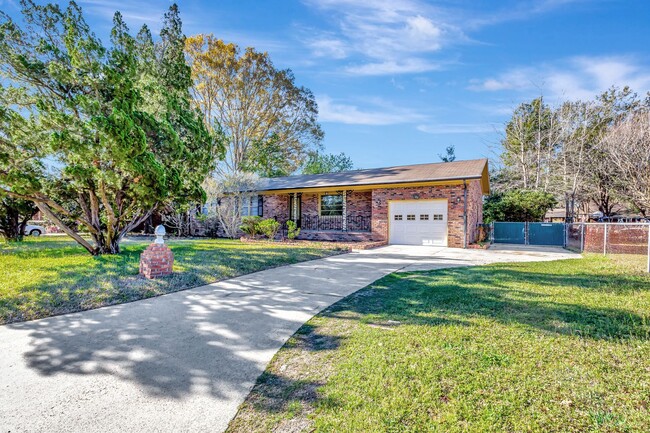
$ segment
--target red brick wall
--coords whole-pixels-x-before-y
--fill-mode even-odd
[[[279,221],[285,221],[289,219],[289,194],[275,194],[271,195],[263,195],[263,218],[272,218],[276,217]]]
[[[646,254],[648,242],[648,226],[638,225],[607,224],[607,245],[606,252],[609,254]],[[585,224],[584,231],[584,252],[605,253],[604,243],[605,241],[605,224]]]
[[[441,199],[448,199],[448,246],[453,247],[463,247],[464,239],[463,229],[464,189],[463,184],[439,186],[403,188],[383,188],[370,191],[347,191],[347,215],[352,216],[364,216],[372,218],[372,240],[379,241],[388,240],[388,200]],[[479,180],[473,180],[467,183],[467,237],[468,243],[475,242],[477,235],[477,225],[483,221],[482,207],[482,190]],[[275,217],[281,221],[286,221],[289,217],[289,194],[272,194],[264,196],[264,218]],[[303,193],[301,198],[302,216],[318,216],[319,193]],[[358,230],[353,223],[347,229],[351,231]]]
[[[388,238],[388,202],[394,200],[439,199],[448,199],[448,246],[460,248],[464,247],[464,224],[463,220],[464,204],[464,186],[460,185],[451,185],[424,187],[396,188],[384,188],[372,190],[372,231],[374,240],[384,240]],[[482,222],[482,194],[479,180],[468,182],[467,200],[468,220],[468,244],[476,239],[476,224]]]
[[[359,216],[370,218],[372,210],[371,195],[371,191],[347,191],[346,196],[347,215],[353,217]],[[264,217],[276,217],[281,221],[286,221],[289,217],[289,194],[273,194],[264,196]],[[319,214],[319,193],[303,193],[301,197],[301,205],[302,217],[317,217]],[[354,231],[361,229],[361,223],[351,220],[347,230]]]
[[[319,195],[315,193],[303,193],[301,198],[302,214],[303,217],[317,217],[319,213]]]
[[[477,241],[478,235],[478,224],[483,223],[483,199],[482,188],[479,180],[473,180],[468,183],[467,206],[468,232],[468,243],[473,243]]]

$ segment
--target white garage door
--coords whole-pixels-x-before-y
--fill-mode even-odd
[[[389,205],[390,210],[389,221],[389,242],[393,244],[447,246],[447,200],[419,200],[417,201],[391,201]]]

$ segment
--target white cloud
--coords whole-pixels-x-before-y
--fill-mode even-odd
[[[375,63],[367,63],[356,66],[350,66],[344,69],[348,72],[357,75],[367,75],[365,76],[380,75],[426,72],[439,69],[442,67],[438,64],[429,62],[423,59],[415,58],[411,58],[400,61],[393,61],[393,60]]]
[[[474,29],[506,22],[523,20],[528,19],[536,15],[547,13],[570,4],[584,2],[584,0],[525,0],[513,5],[510,4],[503,8],[493,12],[473,13],[469,14],[464,21],[464,28],[470,28]]]
[[[347,57],[348,53],[348,48],[344,41],[330,37],[323,37],[321,38],[315,39],[308,42],[309,47],[311,48],[314,55],[318,57],[330,57],[336,59],[341,59]]]
[[[393,106],[382,101],[373,101],[371,109],[363,109],[355,105],[335,101],[326,94],[317,98],[319,109],[319,120],[323,122],[327,122],[362,125],[386,125],[401,124],[421,122],[425,120],[425,116],[408,109],[401,108]]]
[[[520,67],[509,70],[496,76],[480,80],[472,80],[467,88],[477,91],[504,91],[509,90],[523,92],[535,91],[544,93],[551,97],[574,100],[592,98],[597,94],[614,85],[620,87],[628,85],[634,90],[640,93],[650,90],[650,72],[647,67],[641,64],[634,58],[617,56],[609,57],[587,57],[583,56],[549,64],[543,64],[532,67]]]
[[[488,133],[497,131],[498,127],[497,125],[489,124],[471,124],[449,123],[447,124],[426,124],[418,125],[417,128],[419,131],[431,134],[467,134]]]
[[[460,6],[447,2],[441,5],[425,0],[302,0],[307,4],[322,12],[334,26],[326,32],[310,29],[305,42],[315,56],[322,57],[327,56],[335,59],[354,58],[358,64],[345,67],[345,71],[351,74],[374,75],[419,73],[439,69],[442,61],[431,59],[434,55],[439,58],[444,50],[456,44],[470,42],[467,31],[508,21],[526,19],[534,15],[549,12],[570,3],[578,2],[583,0],[522,0],[503,8],[496,1],[491,10],[476,6],[470,2]]]
[[[345,71],[351,74],[374,75],[416,73],[429,71],[440,68],[440,63],[427,59],[426,55],[440,51],[447,44],[464,37],[458,28],[440,19],[439,9],[419,0],[368,0],[364,1],[342,0],[306,0],[309,4],[326,13],[335,23],[336,30],[318,33],[306,42],[315,56],[327,56],[338,59],[356,56],[360,59],[359,64],[346,67]]]
[[[125,2],[110,0],[82,0],[78,3],[90,14],[100,16],[111,21],[116,11],[120,12],[126,21],[132,28],[136,29],[143,24],[147,24],[155,29],[159,28],[162,21],[163,14],[167,11],[168,5],[150,3],[145,1]]]

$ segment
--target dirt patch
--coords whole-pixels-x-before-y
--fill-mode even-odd
[[[313,431],[313,422],[310,417],[320,400],[319,389],[331,375],[333,370],[327,367],[332,364],[326,361],[345,340],[354,321],[352,320],[329,321],[317,319],[311,323],[303,325],[289,340],[273,359],[266,371],[259,379],[251,392],[228,427],[227,433],[250,433],[261,432],[288,433],[300,433]]]

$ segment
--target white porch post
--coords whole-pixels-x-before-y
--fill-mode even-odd
[[[342,207],[342,229],[343,231],[347,231],[347,191],[344,190],[342,193],[342,202],[343,200]]]
[[[292,204],[293,204],[292,208],[290,212],[290,219],[296,221],[298,218],[297,212],[298,210],[298,205],[297,201],[298,197],[297,193],[293,192],[292,195],[293,199]]]

